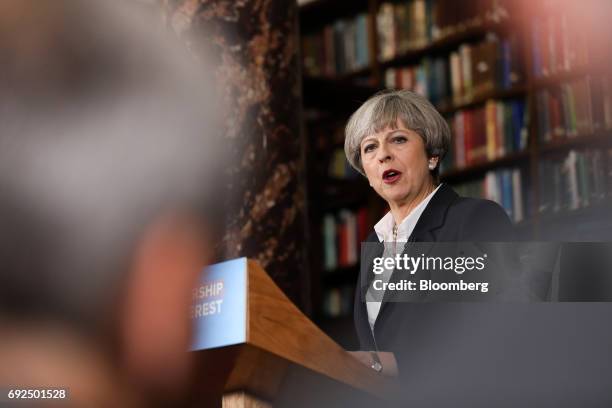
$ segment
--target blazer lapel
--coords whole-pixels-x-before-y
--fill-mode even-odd
[[[367,241],[364,249],[363,250],[363,258],[361,261],[361,269],[360,267],[361,278],[360,280],[362,292],[360,293],[364,294],[368,287],[371,283],[374,278],[373,267],[374,258],[383,256],[384,245],[376,239],[376,241]]]
[[[375,348],[371,330],[369,324],[368,315],[365,298],[366,293],[370,284],[374,277],[373,270],[373,264],[374,258],[382,256],[383,252],[383,244],[379,242],[375,234],[373,238],[365,242],[366,245],[362,245],[362,253],[360,269],[360,275],[358,281],[359,286],[359,291],[356,295],[359,299],[358,313],[355,320],[358,325],[357,330],[362,333],[362,339],[368,338],[369,345],[367,346],[370,350]]]
[[[423,251],[428,252],[432,244],[437,241],[437,236],[436,232],[444,225],[447,213],[449,208],[455,200],[459,197],[455,191],[447,185],[443,184],[430,201],[420,217],[404,249],[404,254],[411,255],[411,242],[418,242],[429,243],[429,248],[422,247],[428,244],[422,244],[418,247]],[[389,302],[389,299],[393,294],[387,291],[384,296],[376,323],[379,322],[386,307]],[[401,274],[393,273],[391,277],[391,282],[399,282],[402,278]],[[382,253],[382,244],[381,246],[381,255]]]
[[[409,240],[411,242],[437,242],[437,237],[436,231],[444,225],[448,210],[452,203],[459,197],[452,188],[444,183],[432,198],[419,219],[413,231]]]

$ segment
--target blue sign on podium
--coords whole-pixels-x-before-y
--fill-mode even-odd
[[[193,302],[191,312],[194,328],[194,338],[190,350],[201,350],[237,344],[246,342],[247,300],[247,258],[240,258],[212,265],[204,269],[198,285],[193,292]]]

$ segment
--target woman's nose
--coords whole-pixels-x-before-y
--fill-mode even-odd
[[[379,148],[377,154],[377,158],[380,163],[383,163],[391,159],[391,157],[390,153],[385,144],[382,144]]]

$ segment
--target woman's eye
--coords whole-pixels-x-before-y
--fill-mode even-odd
[[[407,138],[404,136],[396,136],[391,140],[395,143],[399,143],[397,144],[403,143],[407,141]]]
[[[374,150],[375,146],[374,144],[368,144],[370,145],[366,145],[363,149],[364,152],[367,153]]]

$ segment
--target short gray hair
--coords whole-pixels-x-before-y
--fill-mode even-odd
[[[360,146],[363,139],[367,136],[379,132],[388,127],[393,129],[397,127],[398,120],[408,128],[414,131],[423,138],[428,157],[438,156],[441,161],[449,148],[451,136],[450,129],[446,121],[426,98],[408,90],[398,90],[394,91],[386,90],[376,94],[369,99],[356,111],[351,116],[346,126],[344,147],[346,156],[351,166],[365,176],[360,157]],[[436,179],[439,166],[433,171]]]

